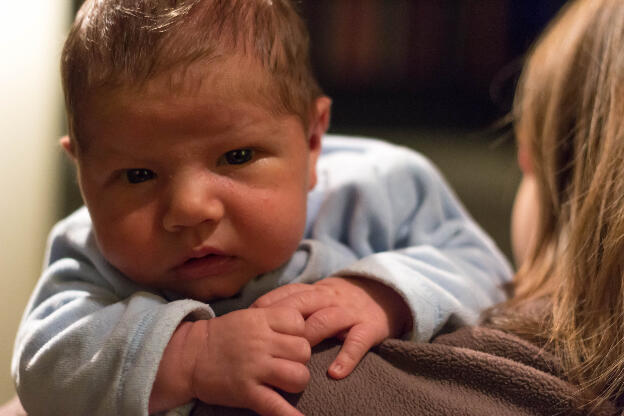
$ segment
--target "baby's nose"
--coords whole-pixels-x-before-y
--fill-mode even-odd
[[[166,230],[172,232],[179,231],[185,228],[192,227],[208,222],[218,222],[224,215],[225,211],[225,207],[219,195],[218,186],[209,178],[187,178],[189,179],[175,181],[170,187],[169,196],[166,211],[163,217],[163,225]]]

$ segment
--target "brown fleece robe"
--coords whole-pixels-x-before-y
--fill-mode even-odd
[[[614,406],[608,404],[592,412],[581,410],[578,405],[578,388],[561,378],[561,368],[552,355],[517,337],[500,331],[483,327],[463,329],[437,337],[432,343],[416,343],[389,339],[369,352],[351,375],[340,381],[329,378],[325,372],[341,347],[335,340],[328,340],[314,348],[310,363],[311,381],[302,394],[283,394],[289,401],[307,416],[354,415],[433,415],[439,416],[482,415],[609,415],[618,414]],[[254,415],[251,411],[198,404],[193,411],[194,416],[231,416]]]

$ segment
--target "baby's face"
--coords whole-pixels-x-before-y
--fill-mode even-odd
[[[88,124],[82,126],[82,134],[88,144],[78,155],[78,173],[82,193],[92,218],[98,243],[106,259],[134,281],[159,289],[173,290],[186,296],[205,301],[234,295],[253,277],[277,268],[288,260],[300,242],[305,228],[307,192],[316,184],[315,163],[321,147],[318,140],[309,141],[300,120],[294,116],[276,116],[253,104],[205,92],[191,96],[165,96],[147,88],[142,94],[120,92],[97,98],[87,106]]]

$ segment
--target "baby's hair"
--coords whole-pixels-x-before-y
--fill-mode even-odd
[[[579,0],[570,3],[548,29],[532,51],[522,75],[515,101],[515,129],[519,145],[528,150],[538,190],[539,206],[539,223],[535,245],[515,278],[515,298],[494,312],[491,319],[500,327],[547,341],[562,361],[567,376],[589,394],[589,405],[620,397],[624,392],[624,241],[624,53],[624,2],[620,0]],[[513,314],[525,304],[540,298],[546,299],[551,306],[548,315],[532,320]]]
[[[255,68],[267,81],[263,87],[257,87],[273,113],[297,115],[306,127],[313,109],[313,102],[323,94],[312,72],[309,55],[309,36],[305,23],[290,0],[87,0],[78,13],[64,47],[61,68],[70,136],[73,140],[78,141],[76,125],[81,115],[80,111],[89,97],[118,88],[139,90],[149,81],[160,75],[178,76],[195,64],[205,65],[201,70],[210,74],[210,63],[240,56],[255,64]]]

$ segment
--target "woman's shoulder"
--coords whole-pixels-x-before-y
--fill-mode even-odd
[[[557,365],[551,356],[543,353],[539,347],[508,333],[487,327],[473,327],[461,329],[438,337],[431,343],[418,343],[400,340],[387,340],[367,353],[351,375],[341,380],[334,380],[326,376],[327,369],[342,345],[335,340],[327,340],[315,347],[309,365],[311,380],[303,394],[285,395],[287,399],[306,415],[348,414],[437,415],[555,415],[614,415],[616,408],[608,404],[590,412],[578,406],[578,388],[557,375]],[[244,411],[199,405],[192,415],[247,415]]]

